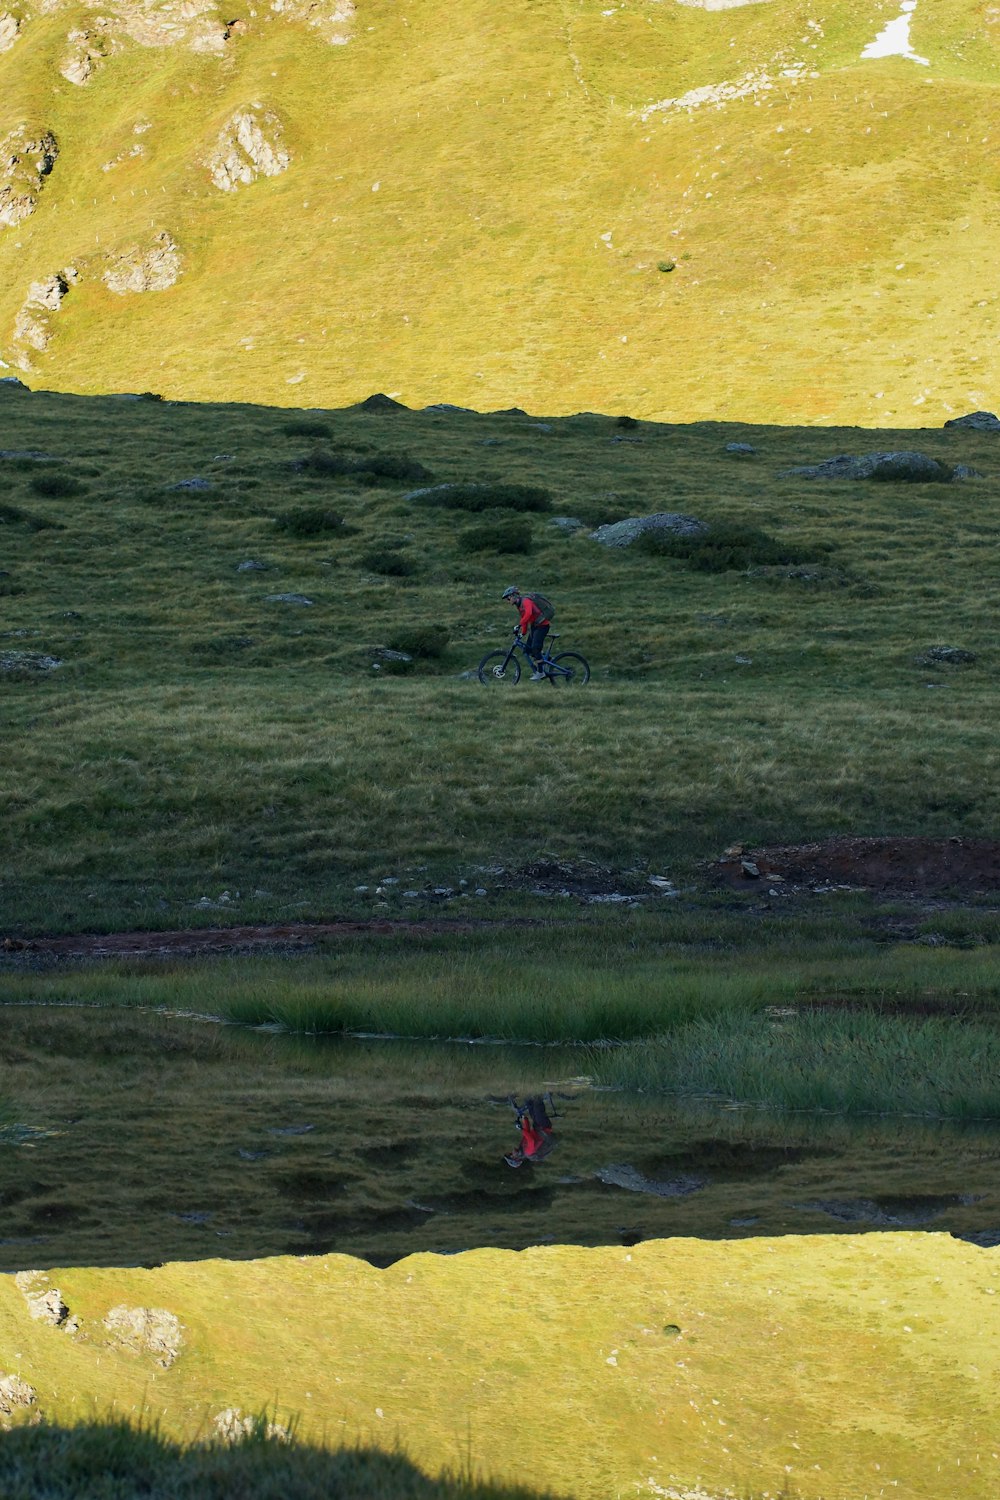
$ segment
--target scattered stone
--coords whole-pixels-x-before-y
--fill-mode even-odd
[[[0,460],[13,460],[59,463],[63,461],[56,456],[37,450],[0,450]]]
[[[0,675],[24,678],[38,676],[54,670],[63,665],[62,660],[45,654],[20,651],[0,650]]]
[[[108,32],[109,20],[102,16],[92,17],[92,28],[72,28],[67,37],[71,48],[60,64],[59,71],[66,80],[81,87],[88,83],[97,69],[107,58],[120,50],[118,42]]]
[[[161,231],[146,246],[136,245],[130,246],[108,257],[109,263],[101,278],[114,295],[127,295],[166,290],[177,282],[181,269],[181,256],[179,248],[168,231]]]
[[[631,443],[631,444],[642,443],[646,440],[640,436],[631,434],[617,434],[611,436],[609,440],[612,444]]]
[[[37,1396],[35,1389],[17,1375],[10,1374],[0,1376],[0,1429],[8,1431],[12,1425],[11,1419],[21,1415],[36,1404]]]
[[[757,451],[751,444],[744,442],[730,442],[725,445],[725,451],[732,454],[739,455],[752,455]]]
[[[160,1368],[167,1368],[176,1360],[183,1346],[183,1328],[176,1316],[166,1309],[142,1307],[132,1308],[120,1305],[111,1309],[103,1321],[115,1344],[135,1354],[151,1353]]]
[[[878,452],[859,456],[839,455],[814,465],[796,467],[780,471],[780,475],[806,478],[908,482],[949,482],[953,476],[952,468],[916,451]]]
[[[248,559],[237,565],[236,572],[267,571],[271,570],[271,565],[263,561],[254,559]]]
[[[293,1137],[300,1136],[313,1131],[316,1127],[311,1124],[302,1124],[282,1127],[271,1127],[269,1133],[276,1136],[288,1136]]]
[[[57,1326],[63,1326],[69,1317],[69,1309],[58,1288],[50,1286],[46,1272],[36,1271],[22,1271],[15,1274],[15,1284],[24,1296],[31,1318]]]
[[[549,525],[567,535],[571,535],[585,528],[586,523],[579,518],[564,516],[551,518]]]
[[[34,211],[44,181],[52,171],[58,157],[59,149],[54,135],[48,130],[36,135],[25,125],[21,125],[7,135],[0,143],[0,227],[13,226],[23,221]]]
[[[262,1436],[272,1440],[287,1441],[291,1435],[288,1428],[268,1420],[265,1416],[252,1417],[244,1414],[237,1408],[227,1408],[216,1415],[213,1421],[213,1428],[217,1439],[227,1443],[235,1443],[243,1441],[252,1436]]]
[[[924,666],[964,666],[971,665],[977,661],[977,654],[962,648],[943,645],[936,645],[929,648],[915,659],[916,664]]]
[[[952,476],[953,480],[964,480],[982,478],[986,476],[980,471],[971,466],[963,464],[958,464],[953,467]]]
[[[436,403],[423,408],[424,412],[479,415],[474,409],[448,403]]]
[[[209,490],[213,488],[212,482],[200,476],[194,476],[194,477],[178,482],[171,486],[170,489],[176,491],[200,491]]]
[[[649,876],[648,882],[658,894],[665,896],[675,896],[679,894],[678,889],[672,880],[666,877],[660,876]]]
[[[633,517],[600,526],[590,534],[591,539],[605,546],[614,547],[627,547],[648,531],[662,531],[682,536],[695,536],[703,534],[707,529],[705,523],[686,515],[674,513],[657,513],[647,516]]]
[[[992,413],[979,410],[961,417],[945,420],[944,428],[967,428],[982,431],[991,431],[1000,430],[1000,417]]]
[[[318,32],[324,41],[331,45],[345,45],[350,39],[352,22],[356,8],[353,0],[296,0],[271,0],[271,10],[292,20],[303,21]]]
[[[272,177],[287,171],[291,161],[290,153],[282,143],[282,127],[278,116],[258,102],[253,102],[232,114],[220,132],[215,148],[206,161],[214,185],[222,191],[231,192],[261,176]]]
[[[279,602],[307,606],[312,606],[315,601],[304,595],[296,593],[281,593],[264,597],[266,602]]]

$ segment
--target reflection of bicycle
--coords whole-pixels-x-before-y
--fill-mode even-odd
[[[479,664],[478,679],[485,685],[516,685],[521,679],[521,665],[516,656],[519,650],[533,671],[535,665],[527,655],[522,638],[516,630],[510,648],[489,652]],[[539,669],[554,687],[584,686],[590,679],[590,668],[584,657],[575,652],[565,652],[552,656],[546,649],[540,656]],[[553,633],[548,640],[555,641],[559,637]]]

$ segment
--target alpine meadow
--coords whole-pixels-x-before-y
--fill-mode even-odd
[[[0,0],[0,1057],[0,1497],[4,1500],[599,1500],[983,1500],[999,1492],[1000,758],[997,748],[999,10],[948,0],[555,0],[263,0],[237,14],[204,0]],[[540,666],[525,594],[555,608]]]

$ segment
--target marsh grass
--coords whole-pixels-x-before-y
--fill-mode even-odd
[[[665,1038],[594,1058],[593,1073],[603,1083],[631,1089],[652,1089],[676,1093],[702,1092],[709,1096],[770,1109],[853,1114],[910,1114],[957,1121],[1000,1119],[1000,1033],[995,1026],[933,1018],[913,1019],[863,1009],[846,1014],[814,1013],[774,1016],[728,1014],[724,1020],[700,1019]]]

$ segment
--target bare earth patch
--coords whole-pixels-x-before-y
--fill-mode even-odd
[[[733,889],[748,890],[775,884],[816,891],[840,888],[865,889],[878,894],[930,899],[936,897],[986,895],[1000,893],[1000,840],[956,837],[940,838],[885,838],[844,836],[813,843],[755,848],[734,844],[714,866],[718,880]]]

